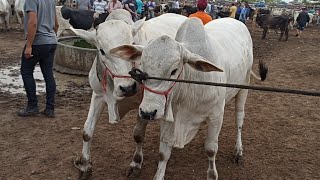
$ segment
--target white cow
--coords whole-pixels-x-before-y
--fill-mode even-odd
[[[9,21],[10,15],[10,6],[7,0],[0,0],[0,30],[2,31],[3,29],[2,24],[6,25],[5,26],[5,29],[8,30],[10,29]]]
[[[24,14],[24,6],[25,0],[15,0],[15,6],[14,4],[15,10],[15,11],[19,25],[19,28],[17,29],[21,29],[19,30],[23,29],[23,19],[25,15]]]
[[[61,10],[62,6],[56,6],[56,13],[59,26],[57,34],[57,37],[59,37],[67,30],[71,30],[70,28],[71,26],[68,20],[65,20],[62,16]]]
[[[146,47],[135,45],[129,45],[121,46],[111,50],[113,54],[130,62],[133,62],[141,59],[141,69],[150,76],[165,78],[238,84],[248,85],[250,81],[251,70],[253,62],[253,49],[251,36],[246,26],[239,21],[229,18],[224,18],[212,21],[204,26],[200,20],[196,18],[190,18],[183,23],[179,29],[175,40],[168,36],[162,36],[150,42]],[[208,126],[208,131],[207,138],[205,142],[205,148],[209,161],[209,167],[207,173],[207,179],[217,179],[218,177],[215,162],[215,157],[218,150],[218,137],[223,121],[224,110],[225,104],[233,98],[235,98],[235,106],[237,130],[236,155],[237,159],[241,158],[243,154],[241,135],[244,116],[244,109],[247,96],[249,90],[197,85],[154,80],[145,80],[141,86],[144,88],[144,96],[139,108],[139,116],[148,121],[163,118],[161,122],[160,149],[160,159],[154,180],[160,180],[164,179],[167,162],[170,156],[173,147],[182,148],[193,139],[200,127],[201,123],[206,121]],[[267,68],[261,63],[260,65],[263,75],[260,80],[264,80],[267,73]]]
[[[93,91],[90,107],[87,119],[84,126],[83,145],[82,154],[78,166],[84,177],[91,173],[90,156],[90,146],[96,122],[99,118],[101,113],[106,105],[108,109],[110,123],[117,123],[120,119],[118,111],[118,102],[126,97],[134,95],[138,90],[138,84],[130,77],[128,73],[133,66],[138,66],[138,64],[134,64],[121,60],[117,57],[112,56],[109,52],[111,49],[125,44],[133,44],[146,45],[151,40],[162,35],[167,35],[174,38],[179,27],[187,18],[183,16],[174,14],[166,14],[147,21],[143,19],[133,23],[129,12],[122,9],[113,11],[108,17],[106,21],[100,24],[96,30],[88,31],[71,28],[75,33],[87,41],[95,45],[99,51],[91,69],[89,75],[89,81]],[[140,170],[142,162],[142,143],[144,134],[139,127],[146,127],[146,122],[138,118],[138,123],[134,130],[134,136],[137,146],[134,157],[139,156],[139,159],[134,158],[130,166],[133,170]],[[118,18],[123,17],[123,20],[113,20]],[[128,24],[128,18],[132,21]]]

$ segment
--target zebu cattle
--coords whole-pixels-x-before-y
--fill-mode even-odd
[[[0,0],[0,28],[1,32],[3,29],[2,25],[4,24],[6,30],[9,30],[10,28],[9,22],[10,14],[10,6],[7,0]]]
[[[280,29],[281,33],[279,38],[279,42],[282,38],[284,33],[285,33],[285,41],[289,40],[288,39],[289,29],[289,24],[291,20],[292,19],[285,15],[277,16],[273,16],[271,15],[269,10],[267,10],[259,9],[257,14],[256,21],[259,26],[263,29],[263,32],[262,39],[265,39],[268,29],[276,29],[274,30]]]
[[[181,25],[177,33],[175,40],[168,36],[162,36],[152,41],[146,47],[135,45],[124,45],[111,50],[112,53],[130,62],[134,62],[141,59],[141,69],[149,75],[155,77],[199,81],[203,81],[249,85],[250,79],[250,75],[255,73],[252,72],[253,56],[253,48],[251,36],[246,26],[239,21],[229,18],[224,18],[212,21],[203,26],[201,20],[194,18],[190,18]],[[205,142],[205,148],[209,163],[209,167],[207,173],[207,179],[217,179],[218,176],[215,163],[215,159],[218,149],[218,138],[223,120],[224,110],[225,104],[233,98],[235,98],[235,107],[237,130],[236,151],[235,153],[237,160],[243,156],[243,152],[241,134],[244,116],[244,108],[248,92],[248,90],[190,84],[153,80],[143,80],[144,95],[142,102],[139,107],[139,116],[148,121],[163,119],[160,123],[160,159],[154,180],[160,180],[164,179],[166,167],[173,147],[182,148],[191,141],[199,129],[202,122],[207,122],[208,128],[207,138]],[[260,80],[265,80],[267,73],[267,68],[260,62]]]
[[[138,90],[138,84],[130,77],[128,73],[133,66],[139,66],[139,63],[131,63],[121,60],[117,57],[112,56],[109,52],[111,49],[125,44],[136,44],[145,45],[151,40],[162,35],[167,35],[174,38],[178,28],[187,18],[181,15],[169,14],[165,14],[147,21],[144,18],[133,23],[129,12],[123,9],[119,9],[112,12],[105,22],[100,24],[97,29],[90,31],[71,28],[75,33],[87,41],[95,45],[99,51],[91,69],[89,75],[89,81],[93,91],[90,107],[87,119],[84,126],[82,154],[80,160],[76,163],[81,172],[81,176],[85,177],[91,172],[90,155],[90,146],[96,122],[100,117],[100,115],[106,105],[108,109],[110,123],[117,123],[121,118],[118,111],[118,103],[125,98],[136,94]],[[141,126],[145,129],[147,124],[139,118],[136,126],[134,130],[134,138],[137,144],[136,151],[133,157],[137,156],[142,157],[142,147],[144,132],[141,132]],[[142,159],[133,158],[131,165],[131,172],[139,171],[142,164]],[[123,16],[123,20],[113,20],[118,18]],[[130,24],[126,21],[130,19]]]
[[[14,8],[15,6],[15,11],[19,25],[20,26],[19,29],[23,29],[23,19],[25,15],[24,14],[24,6],[25,0],[16,0],[15,3]]]

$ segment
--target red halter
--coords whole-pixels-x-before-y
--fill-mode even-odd
[[[176,83],[175,81],[170,88],[168,90],[164,91],[160,92],[162,91],[156,91],[149,88],[145,86],[144,86],[141,82],[140,87],[142,94],[144,91],[145,90],[146,90],[153,93],[165,96],[166,101],[165,106],[166,108],[167,104],[168,96],[171,91],[175,85]],[[183,70],[183,66],[182,65],[182,69],[180,73],[177,78],[178,80],[180,76],[181,75]]]
[[[116,78],[131,78],[131,76],[123,75],[117,75],[112,72],[103,61],[100,61],[104,64],[105,68],[104,73],[103,71],[102,83],[103,89],[106,93],[107,79],[106,77],[107,75],[108,72],[109,74],[113,79]],[[133,69],[135,67],[135,63],[133,61],[132,65]]]

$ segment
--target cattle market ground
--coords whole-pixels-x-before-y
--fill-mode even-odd
[[[246,106],[246,114],[243,130],[244,160],[242,167],[234,164],[232,160],[236,135],[236,131],[233,100],[226,105],[225,117],[219,140],[219,149],[216,160],[216,164],[220,179],[239,179],[243,180],[272,179],[320,179],[320,97],[313,97],[275,93],[268,93],[250,90]],[[75,155],[81,152],[82,144],[82,128],[87,116],[91,95],[91,90],[86,77],[70,76],[55,73],[57,81],[56,112],[56,119],[48,119],[42,116],[30,118],[22,118],[15,115],[16,110],[24,106],[27,98],[22,94],[11,94],[7,92],[0,92],[0,160],[0,179],[17,180],[36,179],[77,179],[78,173],[71,163]],[[277,87],[288,87],[320,91],[320,62],[319,58],[320,46],[320,28],[310,27],[305,30],[303,38],[299,40],[294,35],[295,31],[290,31],[289,42],[279,42],[275,39],[279,37],[271,30],[266,40],[261,40],[261,30],[252,34],[254,45],[254,71],[257,72],[257,61],[264,60],[270,69],[267,82],[258,82],[252,78],[252,85],[259,85]],[[92,147],[93,174],[92,179],[111,180],[127,179],[125,175],[134,151],[134,143],[132,135],[137,110],[133,110],[124,117],[123,121],[115,125],[109,124],[105,111],[97,124]],[[206,179],[206,172],[208,165],[207,158],[203,146],[206,135],[206,127],[204,124],[195,138],[183,149],[174,149],[167,167],[166,179],[170,180],[177,179]],[[159,138],[159,122],[149,124],[147,129],[144,147],[144,162],[140,180],[151,180],[157,169]],[[19,59],[24,40],[21,32],[14,31],[8,33],[0,32],[0,69],[19,65]],[[39,99],[40,107],[43,107],[45,96],[40,94]],[[15,76],[20,73],[14,70],[11,76]]]

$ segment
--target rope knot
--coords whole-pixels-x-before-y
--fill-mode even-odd
[[[148,74],[144,72],[141,71],[141,70],[134,68],[133,67],[131,71],[129,71],[129,73],[133,79],[141,84],[142,84],[143,79],[144,80],[147,80]]]

